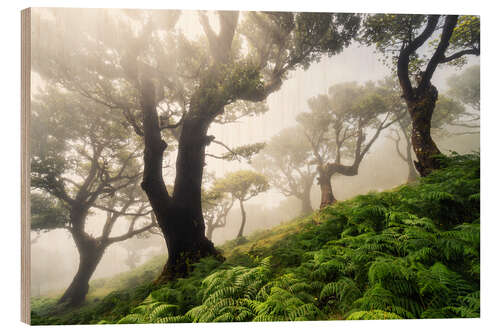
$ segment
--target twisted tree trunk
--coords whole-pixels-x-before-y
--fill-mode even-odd
[[[414,162],[416,170],[424,177],[431,173],[432,171],[440,168],[440,164],[438,158],[441,153],[431,136],[431,121],[438,95],[437,89],[434,86],[430,85],[428,89],[422,94],[416,98],[411,100],[406,100],[409,112],[412,119],[412,125],[411,142],[418,161]]]
[[[241,238],[243,235],[244,228],[246,224],[246,212],[244,208],[243,201],[239,199],[239,203],[241,212],[242,219],[239,231],[237,237],[237,238]]]
[[[444,22],[439,42],[424,71],[419,73],[417,80],[418,86],[414,89],[410,80],[409,73],[410,58],[434,33],[439,21],[439,15],[429,15],[425,29],[416,37],[403,48],[401,49],[397,64],[397,74],[412,122],[412,132],[411,137],[412,145],[418,161],[415,161],[415,167],[421,176],[425,177],[435,170],[440,168],[439,156],[441,153],[432,139],[430,131],[432,116],[438,96],[437,88],[432,85],[431,80],[434,73],[438,65],[444,63],[448,62],[467,54],[474,54],[479,55],[479,50],[468,50],[463,53],[460,51],[446,58],[445,54],[450,42],[453,32],[458,20],[458,15],[447,15]]]
[[[315,177],[316,176],[312,175],[311,176],[305,179],[304,182],[304,192],[297,195],[297,196],[301,201],[301,215],[308,215],[313,212],[313,207],[312,209],[310,194],[312,186],[314,182]]]
[[[84,222],[88,212],[88,208],[76,205],[70,212],[71,224],[72,226],[70,230],[72,236],[76,244],[79,255],[79,264],[77,272],[70,285],[59,300],[58,303],[65,303],[71,307],[75,307],[81,305],[84,301],[89,288],[89,282],[94,272],[104,253],[105,247],[95,239],[87,235],[84,230]]]
[[[168,253],[168,260],[156,282],[160,284],[173,279],[186,276],[192,269],[192,264],[207,256],[215,256],[222,260],[222,257],[213,244],[205,235],[205,225],[202,213],[201,198],[201,184],[205,155],[205,146],[209,143],[207,132],[211,119],[207,117],[203,117],[196,103],[192,102],[192,108],[183,121],[179,142],[174,190],[171,197],[168,192],[162,176],[162,168],[163,154],[167,146],[161,135],[155,101],[154,88],[152,82],[146,80],[143,84],[141,101],[143,118],[145,149],[144,154],[144,169],[142,187],[148,198],[166,242]]]
[[[208,224],[210,225],[207,225],[206,236],[208,240],[212,241],[213,233],[213,232],[215,228],[212,224]]]
[[[407,141],[406,154],[407,158],[406,160],[408,167],[408,174],[407,181],[408,183],[416,181],[418,179],[418,175],[413,161],[412,158],[412,147],[411,142]]]
[[[89,282],[94,272],[104,253],[104,248],[99,246],[94,239],[89,238],[81,242],[86,244],[78,248],[79,252],[80,260],[77,272],[68,288],[58,302],[59,303],[66,303],[68,306],[73,307],[81,305],[84,301],[89,289]]]
[[[331,183],[331,179],[332,173],[324,167],[318,167],[318,184],[320,185],[321,195],[320,209],[321,209],[329,205],[333,204],[337,201],[334,196]]]

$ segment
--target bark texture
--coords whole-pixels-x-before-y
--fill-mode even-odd
[[[80,244],[78,248],[80,260],[77,272],[68,288],[59,300],[59,303],[66,303],[68,306],[73,307],[81,305],[84,301],[89,289],[89,282],[104,253],[104,248],[98,245],[95,239],[87,238],[79,241]]]
[[[430,131],[432,116],[438,96],[437,89],[431,84],[431,80],[438,65],[454,60],[466,54],[480,55],[478,49],[465,50],[459,51],[447,57],[445,54],[449,46],[452,35],[458,19],[458,15],[448,15],[445,17],[441,35],[439,41],[435,50],[428,62],[424,71],[420,72],[417,76],[417,85],[415,89],[412,85],[409,75],[410,56],[416,52],[433,34],[438,29],[439,15],[429,15],[427,19],[427,23],[424,30],[415,38],[407,43],[405,47],[401,49],[397,65],[397,74],[403,93],[403,98],[405,99],[412,122],[411,142],[418,161],[415,162],[415,167],[422,177],[429,175],[432,171],[440,168],[439,157],[441,153],[431,136]]]
[[[334,196],[331,183],[332,172],[329,170],[325,170],[325,168],[318,168],[318,184],[320,185],[321,195],[320,209],[321,209],[329,205],[333,204],[337,201]]]
[[[84,205],[80,205],[75,203],[71,209],[70,216],[72,222],[70,232],[75,242],[79,255],[79,264],[77,272],[70,285],[59,300],[58,304],[65,303],[71,307],[75,307],[81,305],[84,301],[89,288],[89,281],[102,257],[104,253],[105,247],[100,245],[98,241],[85,233],[84,228],[85,220],[88,214],[88,207]]]
[[[438,157],[441,153],[431,136],[431,121],[438,95],[437,89],[431,85],[428,90],[417,99],[413,100],[407,101],[408,108],[412,121],[412,127],[411,140],[414,151],[418,160],[414,162],[416,170],[424,177],[431,173],[434,170],[439,169],[440,165]]]
[[[183,120],[179,143],[176,168],[176,176],[173,194],[169,196],[162,174],[162,168],[163,154],[167,146],[161,135],[155,101],[154,86],[151,81],[144,81],[142,88],[141,104],[143,115],[144,137],[145,144],[143,181],[141,185],[147,196],[155,214],[159,226],[164,236],[169,254],[168,260],[156,282],[160,284],[173,279],[186,276],[192,270],[192,264],[207,256],[216,256],[222,260],[222,257],[213,244],[205,235],[205,227],[201,204],[201,184],[205,155],[205,146],[210,142],[207,136],[208,127],[211,121],[210,117],[202,117],[200,110],[191,110]]]

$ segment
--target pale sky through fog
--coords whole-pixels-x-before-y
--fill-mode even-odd
[[[336,56],[323,58],[319,63],[314,63],[306,71],[298,70],[289,74],[289,78],[284,82],[280,90],[270,95],[267,100],[269,111],[262,115],[244,118],[235,123],[222,125],[214,124],[209,128],[209,134],[231,147],[268,140],[284,128],[296,125],[295,117],[300,113],[307,111],[307,100],[315,95],[327,93],[330,86],[340,83],[356,81],[360,83],[380,80],[390,74],[390,70],[378,60],[379,54],[374,53],[374,49],[361,46],[355,43]],[[361,164],[359,177],[334,177],[333,184],[335,194],[341,200],[356,193],[363,193],[367,191],[393,187],[406,181],[405,163],[399,160],[393,147],[388,145],[388,140],[384,138],[387,133],[382,133],[380,139],[375,143],[366,159]],[[46,233],[32,247],[32,261],[37,263],[36,269],[47,269],[55,258],[60,257],[58,263],[69,271],[55,282],[58,288],[63,288],[69,283],[78,263],[77,251],[71,238],[67,232],[59,230]],[[123,262],[124,250],[117,245],[113,245],[106,252],[92,279],[114,274],[127,269]],[[183,12],[177,27],[183,31],[192,40],[203,33],[198,20],[198,15],[196,11]],[[247,163],[228,162],[206,157],[206,171],[215,172],[218,177],[222,177],[225,173],[239,169],[251,169]],[[274,189],[251,200],[250,204],[259,204],[268,207],[276,206],[285,198]],[[455,68],[439,66],[432,80],[442,94],[447,88],[444,80],[455,72]],[[95,234],[102,228],[103,214],[97,214],[89,218],[87,229]],[[207,153],[222,154],[225,150],[212,143],[207,149]],[[32,93],[44,84],[33,74]],[[228,231],[227,236],[214,235],[216,241],[220,242],[231,238],[233,231]],[[125,231],[127,223],[121,228],[114,229],[113,235]],[[217,32],[217,21],[213,15],[208,15]],[[175,166],[176,152],[167,158]],[[479,64],[479,58],[472,58],[470,64]],[[313,207],[317,207],[318,203],[313,196]],[[239,210],[232,215],[239,217]],[[317,186],[313,185],[313,190],[317,191]],[[479,147],[479,138],[477,137],[477,147]]]

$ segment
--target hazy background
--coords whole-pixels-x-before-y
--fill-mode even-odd
[[[311,65],[307,71],[298,70],[291,73],[279,91],[272,94],[267,100],[269,111],[263,115],[240,119],[237,123],[222,125],[213,124],[208,133],[232,147],[255,142],[264,142],[283,129],[296,124],[295,118],[299,113],[308,111],[307,101],[310,97],[326,93],[332,84],[354,81],[362,82],[380,80],[391,73],[379,60],[373,49],[354,44],[338,55],[330,58],[325,57],[318,63]],[[358,177],[334,176],[332,182],[334,194],[341,201],[357,194],[388,189],[406,182],[408,169],[406,163],[399,158],[394,147],[394,142],[386,138],[390,131],[386,130],[371,148],[368,155],[361,164]],[[32,261],[32,295],[42,294],[67,287],[74,275],[78,265],[78,254],[70,234],[62,229],[43,233],[32,246],[31,251]],[[286,198],[272,187],[267,193],[262,194],[246,203],[247,219],[246,236],[257,230],[273,227],[294,217],[300,212],[300,202],[293,198]],[[126,241],[114,244],[108,248],[92,279],[110,276],[129,269],[125,262],[128,252],[123,246]],[[452,150],[462,153],[479,150],[479,135],[467,135],[436,140],[440,149],[444,152]],[[239,208],[235,206],[228,217],[228,225],[224,228],[215,229],[213,236],[214,244],[221,244],[236,237],[240,222]],[[228,162],[206,157],[206,171],[214,172],[218,178],[230,171],[241,169],[250,169],[251,165],[235,162]],[[154,236],[144,241],[142,263],[154,254],[167,253],[162,237]],[[201,33],[196,12],[186,12],[180,22],[180,28],[192,38]],[[455,73],[455,68],[440,66],[434,75],[433,83],[441,93],[447,92],[446,78]],[[104,215],[99,212],[90,217],[86,229],[91,233],[100,231]],[[315,210],[319,205],[319,188],[314,184],[311,197]],[[206,151],[212,153],[220,153],[224,150],[211,144]],[[32,82],[34,91],[45,83],[34,77]],[[125,232],[126,222],[121,230],[118,224],[112,234]],[[479,64],[479,58],[470,59],[469,65]],[[175,153],[165,159],[175,162]]]

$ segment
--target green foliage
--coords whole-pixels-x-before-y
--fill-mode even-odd
[[[471,106],[474,110],[479,111],[480,107],[480,69],[479,65],[475,65],[467,68],[461,73],[457,75],[453,75],[447,79],[447,84],[450,88],[448,94],[461,102],[466,105]]]
[[[63,228],[69,225],[69,216],[68,211],[61,202],[56,200],[43,192],[42,193],[32,192],[30,200],[31,216],[31,230],[36,231],[45,231],[59,228]]]
[[[224,178],[216,180],[216,181],[213,187],[215,191],[229,193],[234,197],[241,201],[246,201],[262,192],[269,190],[269,185],[267,179],[262,175],[250,170],[241,170],[226,174]]]
[[[371,147],[382,131],[390,125],[400,116],[403,111],[400,98],[394,99],[395,93],[393,88],[388,86],[388,82],[381,82],[377,84],[370,82],[361,85],[356,82],[347,82],[334,85],[330,87],[327,94],[321,94],[308,100],[310,112],[304,112],[297,115],[297,120],[314,156],[314,163],[318,165],[318,171],[321,177],[329,177],[335,173],[351,176],[357,174],[357,169]],[[352,160],[349,164],[345,166],[345,160]]]
[[[316,169],[313,163],[313,152],[301,128],[297,126],[284,129],[270,139],[266,146],[252,161],[252,166],[267,177],[270,183],[280,191],[284,196],[294,196],[302,200],[308,200],[310,191],[313,184],[316,173]],[[305,203],[310,205],[310,201]]]
[[[155,290],[142,288],[142,298],[127,298],[126,293],[120,292],[109,295],[91,312],[81,312],[78,317],[81,322],[130,323],[206,322],[309,320],[337,319],[360,320],[419,318],[465,318],[478,317],[480,313],[480,287],[479,155],[453,155],[442,159],[444,168],[413,184],[402,186],[392,191],[362,195],[351,200],[338,203],[288,225],[254,235],[245,244],[235,245],[224,265],[212,259],[204,259],[187,278],[169,282]],[[265,246],[258,246],[260,241],[273,238],[277,240]],[[37,312],[38,320],[45,312]],[[61,319],[52,323],[64,323]]]
[[[261,151],[265,147],[265,143],[255,143],[253,144],[244,145],[232,148],[230,152],[225,153],[222,158],[229,161],[238,160],[243,157],[249,164],[252,160],[252,157]]]
[[[396,314],[379,310],[372,310],[370,311],[361,311],[355,312],[349,315],[346,319],[349,320],[366,320],[397,319],[404,319]]]
[[[463,15],[459,17],[457,24],[454,29],[450,40],[450,44],[449,51],[458,51],[464,49],[473,49],[480,50],[480,20],[479,16],[467,15]],[[462,59],[459,58],[454,64],[463,65],[465,61],[462,56]]]
[[[366,15],[364,19],[362,28],[358,40],[367,45],[373,45],[382,56],[382,61],[387,65],[391,67],[395,67],[400,51],[416,38],[425,28],[431,15],[409,14],[411,15],[389,14],[376,14],[374,15]],[[479,53],[480,45],[480,20],[478,16],[471,16],[465,15],[459,17],[450,39],[447,51],[450,55],[466,50]],[[435,39],[430,39],[424,40],[424,46],[413,52],[410,56],[410,61],[408,65],[408,69],[411,74],[415,74],[420,70],[425,67],[426,62],[431,58],[437,47],[440,36]],[[465,56],[460,56],[449,63],[449,64],[461,66],[466,62]],[[439,33],[439,23],[433,31]],[[439,22],[443,22],[443,16],[439,18]]]

